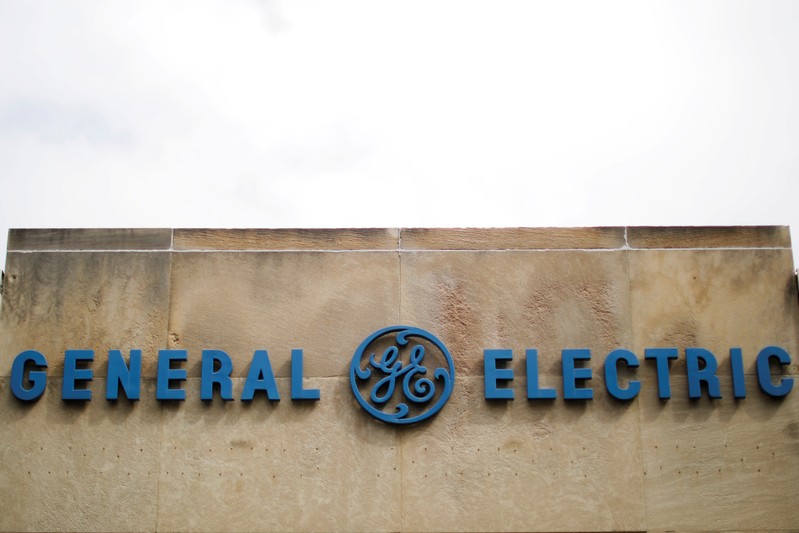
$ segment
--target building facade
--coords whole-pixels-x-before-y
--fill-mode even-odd
[[[135,230],[12,230],[9,235],[0,320],[0,531],[795,531],[799,529],[799,394],[799,305],[788,227],[662,228],[622,227],[557,229]]]

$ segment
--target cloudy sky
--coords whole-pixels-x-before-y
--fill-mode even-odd
[[[0,1],[0,252],[4,253],[8,227],[326,227],[686,225],[790,224],[799,242],[799,2],[737,1],[626,2],[257,0],[117,1]]]

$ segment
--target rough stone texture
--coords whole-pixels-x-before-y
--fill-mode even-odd
[[[477,250],[528,249],[582,249],[621,248],[624,244],[624,227],[608,227],[604,228],[429,228],[400,229],[401,247],[406,250]]]
[[[0,312],[0,376],[9,376],[13,358],[23,350],[36,349],[48,358],[50,376],[63,375],[64,349],[93,349],[95,353],[94,367],[99,375],[106,375],[108,349],[142,349],[143,375],[154,376],[157,350],[166,347],[167,322],[169,299],[170,254],[166,252],[124,253],[80,252],[8,253]]]
[[[257,229],[241,230],[207,229],[176,229],[174,236],[174,249],[179,250],[367,250],[371,249],[378,250],[396,249],[398,245],[398,229],[379,229]]]
[[[108,403],[104,400],[66,403],[60,399],[60,388],[49,383],[43,398],[29,406],[12,398],[8,378],[0,378],[0,419],[2,423],[0,434],[0,531],[154,531],[155,524],[160,446],[160,406],[154,401]],[[102,398],[105,388],[105,379],[95,379],[92,385],[93,394]],[[141,393],[148,398],[154,397],[154,385],[144,380]]]
[[[523,378],[525,349],[538,348],[540,373],[561,375],[561,349],[566,348],[590,348],[596,357],[592,362],[596,368],[610,350],[631,344],[627,262],[623,252],[588,252],[566,251],[538,252],[482,252],[464,252],[406,253],[402,255],[402,293],[401,322],[435,331],[448,347],[455,361],[458,375],[483,375],[483,350],[487,348],[510,349],[514,351],[514,368]]]
[[[199,376],[201,349],[222,349],[233,358],[235,376],[246,376],[255,349],[267,349],[273,369],[278,376],[289,376],[291,349],[304,349],[305,376],[345,376],[355,348],[370,333],[397,320],[399,288],[398,272],[399,262],[396,252],[327,253],[323,252],[269,253],[221,253],[175,253],[173,260],[169,347],[189,350],[189,376]]]
[[[531,402],[521,399],[518,391],[517,400],[488,402],[483,397],[483,379],[476,377],[459,379],[456,392],[435,421],[409,429],[403,436],[402,464],[403,486],[403,531],[632,531],[645,529],[643,501],[643,478],[639,440],[639,416],[637,406],[614,401],[603,394],[601,382],[595,383],[595,401],[567,403],[562,400]]]
[[[701,347],[711,350],[720,362],[718,374],[730,374],[729,348],[742,347],[746,373],[756,373],[755,360],[760,350],[769,345],[781,346],[792,354],[793,362],[785,371],[795,374],[799,373],[799,303],[790,250],[715,250],[629,251],[634,345],[635,352],[641,354],[646,347],[680,347],[680,359],[672,365],[672,373],[685,375],[684,347]]]
[[[172,230],[168,229],[10,229],[8,237],[8,251],[35,250],[167,250],[171,247]]]
[[[652,529],[686,531],[750,531],[773,530],[795,531],[799,523],[799,512],[796,505],[799,495],[799,398],[795,392],[781,401],[768,398],[752,390],[744,401],[703,399],[691,402],[682,392],[666,402],[659,401],[655,394],[642,394],[640,400],[642,421],[641,436],[646,484],[647,526]],[[685,391],[688,384],[683,376],[671,379],[676,390]]]
[[[162,441],[158,511],[159,531],[367,531],[400,531],[400,500],[401,502],[399,431],[363,416],[349,390],[349,380],[342,378],[318,378],[309,380],[308,386],[320,389],[321,400],[317,402],[270,402],[260,397],[251,403],[214,401],[207,404],[198,401],[198,380],[190,380],[187,386],[189,393],[186,403],[165,407]],[[236,380],[234,397],[244,381]],[[287,380],[280,379],[277,387],[288,387]]]
[[[772,228],[678,228],[355,230],[175,230],[174,249],[148,230],[38,230],[12,231],[15,248],[7,255],[0,324],[0,531],[612,531],[799,531],[799,304],[787,228]],[[455,358],[457,379],[452,397],[436,417],[413,427],[388,427],[366,415],[352,396],[347,373],[353,351],[368,334],[393,323],[422,327],[440,337]],[[223,349],[234,359],[234,399],[239,397],[254,349],[268,349],[281,401],[199,401],[201,349]],[[107,349],[143,349],[142,400],[104,401]],[[44,352],[50,361],[46,397],[27,406],[12,398],[8,379],[14,355],[32,347]],[[684,357],[686,347],[707,347],[719,358],[722,399],[688,401]],[[95,349],[93,400],[84,404],[60,401],[63,351],[68,348]],[[774,344],[789,350],[794,362],[784,370],[797,381],[785,400],[770,400],[758,389],[754,361],[759,349]],[[186,402],[156,402],[153,379],[158,348],[188,349]],[[594,401],[565,401],[562,397],[561,349],[590,348]],[[635,351],[642,367],[620,372],[623,381],[639,379],[642,393],[632,402],[609,399],[602,371],[606,353],[620,346]],[[484,400],[483,349],[513,349],[514,401]],[[642,357],[646,347],[677,347],[681,358],[671,366],[672,400],[658,401],[655,365]],[[305,350],[305,387],[321,390],[320,402],[290,401],[289,359],[293,347]],[[524,360],[527,347],[539,349],[541,386],[557,389],[556,401],[527,401]],[[743,348],[748,398],[732,399],[729,348]]]
[[[791,247],[789,227],[785,226],[734,226],[730,227],[628,227],[627,232],[628,245],[633,248],[711,248],[770,247]]]

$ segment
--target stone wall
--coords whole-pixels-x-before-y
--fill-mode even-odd
[[[9,236],[0,320],[0,531],[195,531],[796,531],[799,521],[799,389],[778,400],[759,391],[755,359],[762,348],[776,344],[791,353],[792,363],[773,372],[799,378],[799,305],[787,227],[553,229],[164,230],[12,230]],[[394,427],[374,420],[354,400],[348,373],[354,350],[370,333],[392,324],[409,324],[433,332],[451,351],[457,375],[451,399],[436,417],[416,425]],[[142,349],[142,397],[138,402],[105,400],[108,349]],[[14,356],[33,348],[48,359],[46,392],[37,402],[23,403],[12,396],[10,375]],[[688,399],[684,348],[703,347],[718,357],[722,399]],[[201,351],[223,349],[233,361],[234,401],[200,401]],[[61,379],[66,349],[94,349],[92,401],[61,401]],[[158,350],[168,348],[188,350],[185,402],[162,402],[155,399]],[[632,402],[611,398],[604,385],[603,358],[616,347],[632,350],[642,363],[623,377],[641,381],[641,393]],[[590,348],[594,400],[563,400],[561,349]],[[485,399],[484,349],[513,349],[514,401]],[[253,351],[268,349],[281,400],[239,401]],[[655,365],[643,357],[649,347],[677,347],[680,355],[671,366],[672,399],[659,400]],[[556,400],[527,400],[524,357],[526,348],[538,349],[541,386],[557,390]],[[290,357],[294,348],[303,349],[305,386],[320,390],[320,401],[290,400]],[[732,347],[742,348],[747,398],[733,399],[728,352]]]

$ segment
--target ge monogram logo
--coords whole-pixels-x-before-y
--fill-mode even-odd
[[[375,332],[365,339],[355,352],[350,367],[350,383],[356,399],[367,412],[381,421],[392,424],[411,424],[427,419],[439,411],[451,395],[455,377],[453,360],[444,344],[432,334],[422,329],[408,326],[390,326]],[[432,369],[432,380],[427,372]]]

